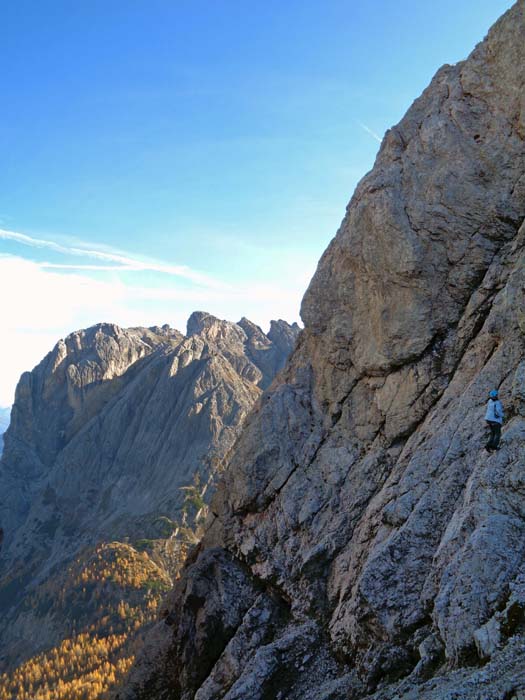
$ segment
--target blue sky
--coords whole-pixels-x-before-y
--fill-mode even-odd
[[[14,350],[0,358],[0,405],[10,404],[17,375],[34,364],[65,333],[104,319],[123,325],[165,323],[181,328],[192,309],[199,308],[236,321],[243,314],[265,327],[272,316],[298,320],[299,301],[319,257],[336,230],[358,179],[372,166],[381,135],[400,118],[442,64],[463,59],[511,2],[504,0],[419,1],[265,0],[93,0],[89,2],[19,0],[2,6],[0,229],[17,234],[0,236],[0,294],[6,305],[4,327]]]

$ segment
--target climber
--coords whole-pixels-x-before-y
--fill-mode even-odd
[[[490,428],[490,436],[487,444],[485,448],[488,452],[499,449],[499,445],[504,414],[502,405],[498,398],[498,390],[492,390],[489,394],[489,398],[485,418]]]

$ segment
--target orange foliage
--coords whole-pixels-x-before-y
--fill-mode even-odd
[[[10,673],[0,674],[0,700],[103,700],[115,686],[119,684],[128,671],[140,646],[145,632],[156,618],[157,608],[163,594],[170,586],[169,577],[145,554],[119,542],[100,545],[84,553],[58,579],[46,582],[38,593],[28,600],[28,606],[36,610],[52,601],[52,611],[63,619],[68,619],[73,633],[54,647],[27,660]]]

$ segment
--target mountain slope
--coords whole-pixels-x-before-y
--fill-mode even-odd
[[[119,698],[207,700],[363,698],[378,688],[381,698],[420,697],[412,686],[457,666],[488,661],[521,626],[525,609],[520,583],[525,575],[525,485],[522,466],[525,447],[525,296],[525,1],[519,0],[464,63],[443,67],[400,123],[386,134],[373,169],[359,184],[341,227],[322,258],[302,304],[305,329],[284,373],[246,424],[212,505],[213,513],[200,552],[170,595],[172,628],[159,623]],[[490,388],[498,388],[509,415],[500,452],[485,453],[484,405]],[[501,697],[495,693],[525,689],[525,680],[501,679],[487,673],[483,697],[472,682],[462,698]],[[449,697],[450,683],[443,678],[441,691],[427,697]],[[403,687],[387,687],[401,677],[409,678]]]
[[[4,532],[0,563],[0,609],[4,622],[0,634],[4,667],[10,668],[40,649],[58,644],[67,632],[68,618],[57,613],[44,626],[38,612],[25,610],[26,600],[46,583],[53,584],[62,569],[82,551],[105,542],[159,538],[159,515],[176,520],[181,517],[185,494],[181,489],[199,478],[204,490],[212,481],[223,457],[233,444],[245,417],[261,394],[260,385],[267,385],[290,351],[299,329],[280,320],[272,325],[280,346],[254,326],[264,345],[263,363],[251,358],[254,332],[249,335],[240,326],[197,311],[189,319],[187,337],[168,327],[122,329],[107,323],[69,335],[30,373],[25,373],[19,383],[0,468],[0,524]],[[42,630],[37,636],[31,632],[32,627]]]
[[[128,545],[114,542],[97,546],[92,550],[82,551],[77,558],[53,578],[49,579],[24,601],[25,623],[37,639],[46,635],[46,629],[53,625],[55,620],[67,620],[68,634],[55,648],[45,648],[44,652],[29,659],[12,673],[0,674],[0,700],[98,700],[128,669],[140,644],[144,633],[154,618],[158,604],[170,583],[168,576],[143,553],[138,553]],[[35,611],[40,623],[36,626],[28,611]]]

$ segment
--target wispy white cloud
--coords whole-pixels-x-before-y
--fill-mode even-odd
[[[357,124],[367,133],[373,138],[380,143],[382,142],[382,138],[374,131],[369,127],[360,121],[357,121]]]
[[[226,286],[222,282],[184,265],[174,265],[152,260],[144,260],[127,253],[117,252],[110,252],[98,249],[89,244],[85,246],[66,246],[50,240],[35,238],[23,233],[0,229],[0,239],[9,240],[29,247],[50,250],[60,254],[97,260],[107,264],[98,266],[79,263],[78,265],[74,264],[42,263],[47,267],[56,269],[99,270],[116,270],[132,272],[150,271],[183,278],[199,285],[214,288],[220,288]],[[118,263],[111,267],[109,263]]]
[[[45,262],[38,263],[41,267],[46,269],[67,270],[103,271],[136,271],[136,269],[126,265],[112,265],[80,264],[65,264]]]

